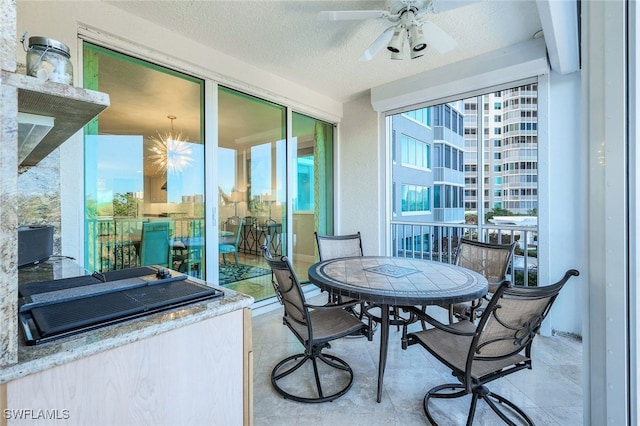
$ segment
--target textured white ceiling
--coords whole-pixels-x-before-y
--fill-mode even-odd
[[[430,16],[429,20],[450,34],[459,43],[457,48],[443,55],[431,48],[419,59],[396,61],[390,59],[386,49],[369,62],[358,62],[360,55],[379,34],[390,25],[387,20],[345,21],[328,22],[317,20],[318,11],[329,10],[384,9],[386,1],[304,1],[284,0],[242,1],[238,0],[162,1],[118,0],[107,3],[242,60],[267,71],[340,101],[347,101],[376,86],[448,64],[453,63],[530,39],[541,26],[535,1],[515,0],[486,0]]]

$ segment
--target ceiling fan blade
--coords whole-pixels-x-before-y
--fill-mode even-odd
[[[444,12],[454,9],[466,6],[470,4],[477,3],[484,0],[435,0],[432,5],[433,9],[433,13],[437,13]]]
[[[389,11],[379,10],[346,10],[342,11],[325,11],[319,12],[318,17],[319,20],[328,21],[355,20],[363,20],[370,19],[381,18],[385,17],[389,15]]]
[[[426,43],[431,46],[441,53],[445,53],[453,49],[457,46],[458,42],[438,26],[429,21],[426,21],[421,24]]]
[[[388,28],[378,36],[378,38],[372,42],[359,58],[359,61],[368,61],[374,58],[380,51],[384,47],[388,44],[392,37],[394,32],[395,26],[393,26]]]

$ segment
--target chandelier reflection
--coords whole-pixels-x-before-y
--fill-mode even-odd
[[[174,133],[173,122],[177,117],[170,115],[168,117],[171,121],[171,129],[169,133],[162,134],[158,131],[158,137],[152,137],[150,140],[152,144],[150,151],[153,153],[148,156],[152,163],[161,174],[173,174],[178,173],[191,164],[193,160],[192,155],[192,149],[190,143],[182,140],[182,133]]]

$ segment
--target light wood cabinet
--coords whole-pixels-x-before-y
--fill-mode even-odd
[[[8,425],[59,424],[63,419],[65,425],[252,425],[251,388],[251,311],[245,308],[214,317],[61,365],[11,381],[4,385],[6,404],[1,414]]]

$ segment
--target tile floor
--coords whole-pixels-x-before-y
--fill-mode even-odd
[[[268,312],[254,315],[253,322],[254,366],[254,422],[255,426],[320,425],[412,426],[429,424],[421,405],[427,389],[439,384],[454,381],[449,372],[438,361],[416,344],[403,351],[400,345],[400,333],[392,328],[381,404],[375,401],[377,385],[377,370],[379,350],[379,333],[371,343],[364,338],[346,338],[334,342],[328,351],[346,360],[352,367],[355,377],[352,387],[347,394],[331,402],[319,404],[306,404],[283,399],[271,386],[270,376],[273,366],[286,356],[302,352],[302,347],[282,322],[282,307]],[[521,371],[492,383],[491,387],[523,408],[537,425],[582,425],[582,388],[581,384],[582,348],[581,342],[575,338],[558,336],[550,337],[538,336],[533,346],[533,369]],[[437,400],[443,425],[465,424],[468,399],[461,401]],[[505,424],[480,402],[474,424],[482,425]],[[321,294],[309,299],[313,303],[324,303],[326,296]]]

